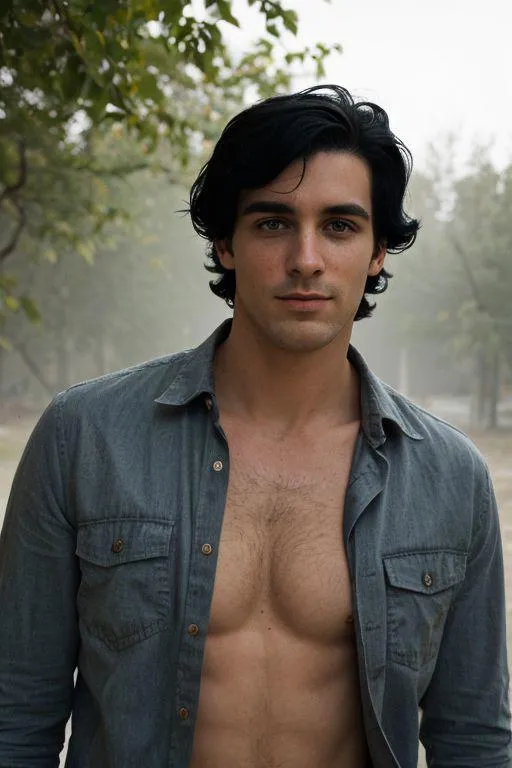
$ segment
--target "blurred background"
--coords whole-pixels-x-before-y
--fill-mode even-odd
[[[20,453],[36,418],[55,393],[75,382],[199,343],[230,311],[209,291],[204,242],[194,232],[186,213],[189,187],[228,118],[259,98],[324,82],[341,83],[357,97],[376,102],[388,111],[392,128],[411,150],[416,161],[406,207],[423,221],[416,245],[406,253],[389,257],[390,287],[378,300],[373,319],[358,322],[353,339],[379,375],[414,400],[469,432],[490,463],[500,504],[509,596],[511,601],[512,545],[512,94],[511,6],[503,0],[438,0],[414,5],[404,0],[353,2],[349,0],[210,0],[187,3],[182,0],[47,0],[2,0],[0,11],[0,520]]]

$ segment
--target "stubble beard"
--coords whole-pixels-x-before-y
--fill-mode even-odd
[[[282,321],[270,321],[259,331],[266,337],[267,343],[284,352],[295,354],[310,354],[321,350],[333,343],[343,332],[344,326],[341,322],[336,323],[303,318],[305,319],[293,319]]]

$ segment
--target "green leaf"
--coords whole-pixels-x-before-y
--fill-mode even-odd
[[[239,28],[240,24],[237,18],[232,14],[231,9],[231,2],[228,0],[217,0],[216,4],[219,12],[220,19],[234,26]]]
[[[157,77],[153,74],[147,71],[144,71],[138,80],[137,85],[137,94],[140,99],[150,99],[158,104],[162,99],[162,92],[159,87]]]
[[[0,288],[3,293],[6,293],[15,289],[17,285],[17,279],[11,275],[8,275],[4,273],[0,273]]]
[[[293,52],[286,54],[285,59],[286,63],[290,64],[294,62],[294,61],[298,61],[302,63],[304,63],[306,54],[306,52]]]
[[[277,38],[281,37],[280,36],[280,33],[278,27],[273,23],[267,23],[266,28],[267,32],[271,35]]]
[[[50,248],[46,248],[43,252],[43,258],[45,259],[52,264],[56,264],[58,260],[58,255],[56,251],[53,247],[48,247]]]
[[[20,309],[20,301],[16,297],[11,295],[7,295],[4,299],[5,304],[11,311],[16,312]]]
[[[54,228],[57,233],[69,239],[71,239],[73,235],[73,229],[67,221],[59,220],[54,223]]]
[[[94,264],[95,248],[94,244],[90,241],[82,241],[77,243],[76,248],[79,255],[91,266]]]
[[[28,319],[33,323],[41,323],[41,314],[36,304],[30,297],[24,295],[20,297],[20,302],[21,308]]]
[[[325,67],[323,61],[323,59],[317,59],[316,64],[316,78],[319,80],[325,77],[326,72]]]
[[[298,16],[296,12],[292,10],[283,11],[282,16],[284,27],[295,36],[298,32]]]

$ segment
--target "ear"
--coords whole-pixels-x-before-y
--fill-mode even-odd
[[[381,243],[376,247],[371,260],[368,271],[368,276],[375,276],[379,274],[382,270],[384,266],[385,257],[387,252],[386,243]]]
[[[225,239],[216,241],[215,241],[214,245],[216,250],[217,255],[221,264],[225,269],[232,270],[234,269],[234,254],[233,254],[230,242]]]

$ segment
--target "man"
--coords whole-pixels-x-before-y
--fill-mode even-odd
[[[67,763],[70,768],[379,768],[416,766],[419,740],[418,709],[422,708],[421,733],[430,766],[511,768],[501,540],[495,502],[485,463],[467,438],[380,383],[349,343],[353,321],[372,312],[366,295],[386,288],[385,254],[411,246],[419,224],[401,208],[411,167],[408,151],[390,131],[385,111],[374,105],[354,102],[346,90],[328,86],[268,100],[241,113],[227,127],[192,189],[190,210],[195,229],[210,241],[211,271],[221,275],[211,288],[234,308],[233,318],[198,348],[71,388],[55,399],[34,431],[15,479],[1,541],[0,604],[0,766],[55,766],[69,712],[74,714]]]

